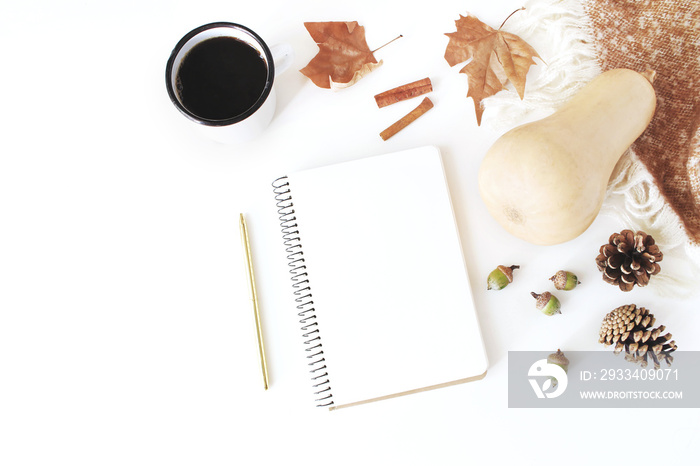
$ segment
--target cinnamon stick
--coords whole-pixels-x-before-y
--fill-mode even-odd
[[[403,85],[389,90],[374,96],[378,106],[380,108],[405,100],[425,94],[432,91],[432,84],[429,78],[424,78],[424,79]]]
[[[432,101],[426,97],[420,104],[419,106],[392,125],[380,133],[380,137],[385,141],[387,140],[396,134],[429,110],[433,107]]]

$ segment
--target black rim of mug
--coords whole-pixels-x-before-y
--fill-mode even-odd
[[[271,91],[274,79],[274,63],[270,49],[260,36],[250,29],[240,24],[228,22],[213,22],[194,29],[184,36],[177,44],[173,50],[167,63],[166,70],[166,85],[168,94],[171,100],[178,110],[190,119],[198,123],[209,126],[227,126],[241,121],[247,118],[254,113],[261,107],[268,97]],[[265,55],[267,68],[267,81],[262,93],[256,102],[246,111],[234,117],[218,120],[203,118],[193,113],[182,105],[172,84],[172,75],[178,71],[174,69],[176,57],[187,42],[197,35],[204,31],[215,28],[231,28],[241,30],[245,32],[258,42]]]

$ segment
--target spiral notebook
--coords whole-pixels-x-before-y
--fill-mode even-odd
[[[317,406],[336,409],[481,379],[485,376],[488,365],[440,153],[436,147],[423,147],[298,172],[277,179],[273,184],[292,281],[293,299],[289,304],[299,315],[303,346]]]

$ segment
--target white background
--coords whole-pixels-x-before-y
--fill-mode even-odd
[[[0,223],[0,465],[129,465],[320,464],[519,464],[616,462],[634,455],[686,464],[700,439],[697,411],[680,409],[632,410],[520,410],[507,408],[507,351],[604,350],[596,341],[600,320],[612,308],[633,302],[651,309],[684,350],[698,350],[699,299],[662,297],[650,287],[625,294],[603,282],[594,262],[599,246],[623,227],[613,218],[600,218],[582,236],[568,243],[549,247],[533,246],[509,236],[489,216],[477,193],[476,178],[480,160],[498,135],[485,124],[477,128],[465,76],[446,64],[442,55],[459,13],[471,12],[495,28],[522,3],[463,1],[418,2],[392,1],[133,1],[115,2],[4,2],[0,8]],[[428,144],[442,150],[491,368],[483,381],[329,413],[313,408],[293,309],[289,308],[290,288],[270,186],[272,180],[286,172]],[[297,52],[293,67],[277,79],[278,107],[274,121],[261,139],[237,148],[201,140],[170,102],[165,91],[164,66],[175,42],[192,28],[212,21],[234,21],[251,27],[270,43],[289,42]],[[385,64],[351,88],[336,93],[317,88],[298,72],[318,51],[302,22],[355,19],[365,26],[370,47],[377,47],[402,33],[405,37],[376,53]],[[248,216],[267,341],[271,389],[262,391],[252,317],[247,298],[237,222],[239,211]],[[418,99],[378,110],[372,97],[378,92],[428,76],[433,80],[435,108],[387,143],[378,133],[417,105]],[[529,292],[553,290],[548,278],[559,269],[575,270],[583,284],[561,296],[563,315],[549,318],[537,312]],[[521,264],[514,283],[501,292],[485,291],[485,278],[497,264]],[[661,268],[674,270],[674,257],[666,257]],[[396,179],[397,189],[411,189]]]

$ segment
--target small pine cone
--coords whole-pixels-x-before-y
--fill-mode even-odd
[[[599,336],[599,342],[607,346],[614,345],[614,352],[618,354],[624,350],[626,354],[625,360],[641,364],[642,368],[648,365],[648,358],[652,359],[655,369],[660,368],[660,362],[665,360],[669,366],[673,360],[671,353],[677,349],[675,341],[671,340],[672,336],[669,332],[662,335],[665,329],[664,325],[654,328],[655,318],[646,308],[639,308],[634,304],[619,307],[607,314],[602,323]]]
[[[636,283],[640,288],[648,284],[651,276],[659,273],[661,269],[658,263],[663,259],[663,255],[656,244],[652,236],[640,231],[635,234],[630,230],[624,230],[619,233],[612,233],[607,244],[601,246],[596,261],[599,271],[603,272],[603,280],[618,287],[623,291],[631,291]]]

